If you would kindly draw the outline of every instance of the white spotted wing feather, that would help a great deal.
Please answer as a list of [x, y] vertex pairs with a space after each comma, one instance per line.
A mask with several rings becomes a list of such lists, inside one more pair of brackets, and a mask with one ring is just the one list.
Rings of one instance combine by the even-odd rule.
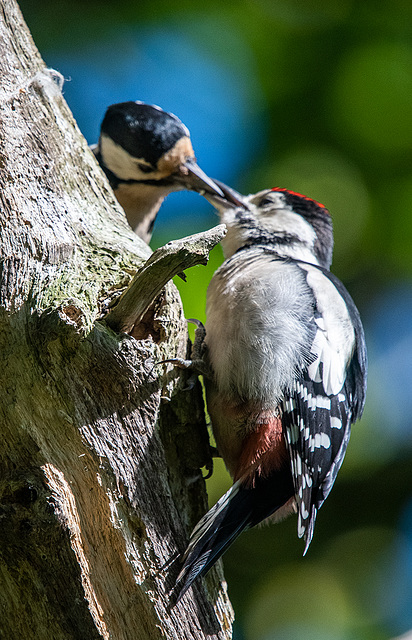
[[355, 387], [364, 385], [364, 370], [363, 353], [357, 353], [357, 332], [362, 330], [353, 302], [341, 284], [326, 271], [305, 263], [298, 264], [306, 273], [307, 283], [313, 292], [316, 303], [312, 330], [313, 339], [310, 348], [312, 360], [299, 374], [283, 403], [283, 419], [293, 475], [298, 513], [298, 535], [306, 540], [305, 554], [311, 541], [317, 512], [329, 493], [343, 460], [349, 438], [351, 422], [359, 417], [363, 406], [363, 398], [360, 407], [354, 406]]

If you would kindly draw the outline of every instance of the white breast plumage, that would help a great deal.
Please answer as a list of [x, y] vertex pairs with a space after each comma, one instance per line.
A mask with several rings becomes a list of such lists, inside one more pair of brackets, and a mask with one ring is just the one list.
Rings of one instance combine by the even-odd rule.
[[306, 365], [310, 359], [309, 346], [311, 342], [310, 318], [313, 314], [313, 295], [303, 272], [297, 265], [255, 249], [236, 254], [217, 271], [211, 282], [208, 292], [206, 335], [209, 357], [219, 391], [230, 396], [235, 392], [238, 397], [259, 400], [262, 406], [275, 407], [285, 388], [295, 376], [296, 370]]

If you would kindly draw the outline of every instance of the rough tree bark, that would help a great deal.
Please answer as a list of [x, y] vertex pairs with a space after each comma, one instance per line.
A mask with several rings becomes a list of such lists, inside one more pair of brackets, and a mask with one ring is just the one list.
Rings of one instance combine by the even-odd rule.
[[[148, 310], [139, 303], [151, 281], [148, 303], [164, 280], [189, 263], [184, 257], [172, 268], [162, 253], [149, 280], [146, 267], [128, 292], [123, 309], [104, 317], [109, 305], [150, 255], [150, 250], [133, 234], [61, 96], [60, 76], [46, 70], [14, 0], [0, 0], [0, 229], [0, 637], [8, 639], [83, 639], [230, 638], [233, 617], [220, 570], [214, 571], [173, 609], [167, 606], [177, 567], [163, 566], [185, 547], [190, 529], [206, 508], [205, 488], [200, 469], [208, 460], [208, 446], [201, 395], [198, 384], [192, 392], [183, 391], [179, 375], [170, 364], [156, 365], [163, 359], [187, 354], [187, 330], [176, 288], [169, 283]], [[191, 262], [204, 260], [205, 245], [197, 256]], [[115, 332], [112, 327], [131, 330], [129, 334]], [[219, 229], [206, 245], [218, 241]]]

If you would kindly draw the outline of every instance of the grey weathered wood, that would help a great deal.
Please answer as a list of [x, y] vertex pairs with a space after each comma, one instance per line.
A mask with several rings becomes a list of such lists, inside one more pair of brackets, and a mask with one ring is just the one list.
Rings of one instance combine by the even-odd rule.
[[107, 324], [116, 331], [130, 332], [135, 324], [140, 322], [149, 307], [169, 280], [186, 269], [199, 264], [207, 264], [210, 250], [223, 238], [226, 232], [226, 225], [218, 225], [211, 230], [181, 239], [172, 241], [156, 250], [137, 273], [115, 307], [105, 319]]
[[14, 0], [0, 0], [0, 489], [0, 638], [45, 640], [109, 638], [116, 640], [230, 638], [233, 615], [218, 569], [169, 612], [168, 595], [176, 571], [161, 566], [184, 548], [190, 528], [206, 508], [204, 484], [199, 469], [207, 460], [208, 454], [202, 399], [198, 385], [192, 393], [179, 391], [179, 373], [170, 365], [155, 365], [162, 359], [187, 355], [187, 330], [176, 288], [169, 283], [133, 335], [118, 334], [99, 320], [113, 295], [126, 286], [151, 253], [147, 246], [133, 234], [62, 98], [58, 75], [46, 71]]

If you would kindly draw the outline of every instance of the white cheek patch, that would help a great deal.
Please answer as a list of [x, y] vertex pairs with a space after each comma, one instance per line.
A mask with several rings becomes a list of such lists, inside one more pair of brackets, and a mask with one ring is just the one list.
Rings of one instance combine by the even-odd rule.
[[255, 214], [259, 224], [271, 233], [282, 232], [290, 229], [292, 234], [298, 236], [299, 240], [307, 246], [313, 249], [316, 238], [316, 234], [314, 229], [310, 223], [305, 220], [302, 216], [285, 208], [283, 209], [274, 210], [272, 214], [266, 213], [257, 209]]
[[[295, 260], [302, 260], [315, 264], [319, 264], [313, 252], [316, 239], [316, 233], [312, 226], [301, 216], [286, 208], [273, 209], [265, 213], [250, 201], [250, 209], [247, 215], [250, 219], [250, 225], [241, 224], [238, 219], [239, 211], [233, 208], [229, 209], [222, 208], [220, 212], [221, 221], [227, 225], [228, 232], [222, 243], [224, 250], [225, 257], [231, 257], [238, 249], [251, 240], [251, 229], [260, 228], [268, 238], [273, 238], [273, 245], [279, 255], [285, 257], [289, 256]], [[276, 234], [284, 235], [289, 229], [292, 236], [296, 236], [296, 241], [289, 244], [277, 243]]]
[[102, 134], [100, 140], [100, 151], [103, 161], [107, 168], [119, 178], [123, 180], [139, 180], [158, 177], [159, 172], [153, 171], [150, 173], [144, 173], [138, 168], [138, 163], [148, 166], [150, 166], [145, 159], [134, 158], [119, 145], [114, 142], [109, 136]]

